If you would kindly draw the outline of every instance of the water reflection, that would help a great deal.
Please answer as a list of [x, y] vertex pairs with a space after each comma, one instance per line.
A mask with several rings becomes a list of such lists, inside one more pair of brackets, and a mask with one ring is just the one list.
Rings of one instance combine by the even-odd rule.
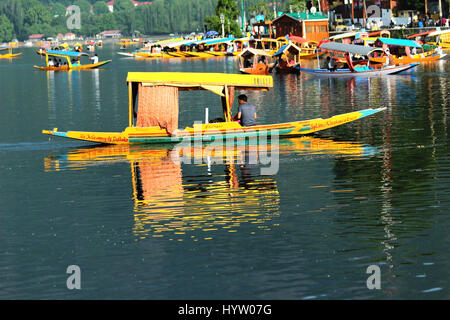
[[[243, 224], [255, 226], [250, 228], [250, 233], [268, 230], [277, 225], [274, 219], [280, 215], [280, 196], [275, 176], [262, 175], [260, 161], [253, 161], [262, 150], [283, 156], [326, 157], [346, 156], [351, 158], [370, 155], [376, 152], [375, 148], [365, 146], [356, 142], [336, 141], [308, 136], [300, 138], [282, 140], [277, 144], [272, 143], [266, 144], [249, 143], [237, 144], [232, 149], [226, 148], [211, 151], [206, 145], [198, 150], [198, 146], [177, 145], [172, 147], [162, 146], [158, 147], [133, 145], [119, 146], [99, 146], [74, 149], [61, 154], [47, 156], [44, 161], [45, 171], [76, 170], [85, 169], [90, 166], [120, 162], [130, 163], [134, 223], [133, 232], [138, 240], [149, 237], [162, 237], [179, 240], [208, 240], [221, 235], [225, 232], [236, 232]], [[186, 158], [186, 152], [195, 165], [183, 164], [182, 160]]]
[[93, 77], [93, 81], [94, 87], [93, 86], [95, 101], [95, 108], [97, 113], [97, 117], [100, 118], [101, 105], [100, 90], [99, 70], [100, 69], [93, 69], [92, 72]]
[[49, 119], [51, 123], [55, 123], [56, 118], [56, 114], [55, 99], [56, 99], [55, 94], [55, 85], [54, 72], [52, 71], [48, 71], [46, 72], [47, 84], [47, 89], [48, 107], [48, 111]]

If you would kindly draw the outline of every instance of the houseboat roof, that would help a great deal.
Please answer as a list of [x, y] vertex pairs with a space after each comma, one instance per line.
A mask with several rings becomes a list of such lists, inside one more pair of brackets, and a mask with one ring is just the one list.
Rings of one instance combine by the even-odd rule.
[[274, 22], [284, 16], [287, 16], [291, 18], [295, 19], [299, 21], [308, 20], [324, 20], [328, 21], [328, 17], [318, 12], [314, 13], [298, 12], [292, 12], [294, 13], [287, 12], [289, 13], [284, 13], [272, 21]]

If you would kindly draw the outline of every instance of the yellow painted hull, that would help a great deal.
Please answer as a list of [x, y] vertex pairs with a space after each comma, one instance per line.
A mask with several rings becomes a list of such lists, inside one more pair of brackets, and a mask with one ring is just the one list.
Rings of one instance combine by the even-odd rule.
[[48, 67], [34, 66], [34, 67], [41, 70], [46, 71], [60, 71], [79, 70], [85, 70], [98, 68], [112, 61], [110, 60], [106, 60], [108, 61], [104, 61], [94, 64], [90, 64], [78, 66], [73, 67], [75, 66], [70, 67], [67, 65], [56, 67], [46, 66]]
[[8, 59], [16, 57], [22, 54], [23, 53], [18, 53], [14, 54], [8, 54], [0, 55], [0, 59]]
[[[411, 57], [404, 56], [400, 57], [398, 57], [394, 56], [395, 65], [404, 65], [414, 63], [419, 63], [436, 61], [444, 57], [445, 55], [446, 54], [441, 55], [437, 54], [430, 54], [422, 56], [423, 55], [418, 54]], [[380, 63], [386, 63], [387, 61], [387, 57], [382, 57], [380, 58], [370, 58], [370, 61]]]
[[164, 55], [161, 53], [149, 53], [141, 52], [138, 52], [134, 53], [134, 56], [140, 58], [156, 58], [161, 57]]
[[183, 53], [175, 52], [164, 52], [162, 55], [163, 58], [182, 58], [186, 57]]
[[56, 129], [52, 130], [43, 130], [42, 133], [50, 135], [92, 142], [108, 144], [126, 144], [149, 143], [176, 143], [184, 141], [213, 141], [219, 139], [237, 139], [272, 134], [276, 132], [281, 138], [303, 135], [327, 129], [353, 121], [373, 114], [384, 110], [385, 108], [369, 109], [343, 114], [337, 115], [327, 119], [320, 118], [316, 119], [285, 123], [277, 124], [242, 127], [238, 122], [226, 122], [194, 125], [194, 127], [187, 127], [183, 130], [179, 130], [175, 135], [169, 135], [166, 130], [159, 127], [150, 127], [146, 128], [132, 127], [128, 127], [122, 132], [84, 132], [76, 131], [60, 132]]
[[214, 56], [223, 57], [221, 56], [226, 56], [227, 54], [226, 52], [222, 52], [208, 51], [207, 53], [210, 55]]
[[212, 56], [212, 55], [206, 52], [193, 52], [185, 51], [187, 52], [182, 52], [186, 57], [197, 58], [207, 58]]

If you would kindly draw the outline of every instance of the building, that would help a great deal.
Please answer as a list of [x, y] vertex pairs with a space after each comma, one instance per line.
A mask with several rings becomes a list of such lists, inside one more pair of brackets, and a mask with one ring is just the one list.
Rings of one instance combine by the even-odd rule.
[[273, 20], [272, 25], [274, 28], [275, 38], [285, 36], [290, 34], [304, 38], [309, 40], [318, 41], [318, 42], [325, 38], [329, 37], [328, 17], [320, 13], [309, 13], [299, 12], [297, 13], [285, 13]]
[[68, 32], [70, 33], [66, 33], [63, 38], [65, 40], [74, 40], [76, 39], [76, 35], [74, 33]]
[[98, 34], [97, 37], [98, 38], [104, 39], [105, 38], [120, 38], [122, 35], [120, 30], [106, 30], [108, 31], [104, 31]]
[[33, 34], [29, 36], [29, 40], [34, 41], [38, 41], [43, 39], [44, 38], [44, 34]]

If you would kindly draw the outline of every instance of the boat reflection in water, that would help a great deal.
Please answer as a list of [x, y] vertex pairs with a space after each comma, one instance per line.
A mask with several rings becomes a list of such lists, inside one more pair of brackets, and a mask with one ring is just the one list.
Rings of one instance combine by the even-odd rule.
[[[173, 147], [149, 145], [118, 145], [87, 147], [74, 149], [56, 156], [48, 156], [44, 161], [45, 171], [74, 170], [85, 169], [92, 166], [117, 162], [129, 162], [131, 170], [133, 209], [134, 223], [133, 232], [138, 240], [150, 237], [163, 237], [173, 240], [208, 240], [228, 232], [246, 232], [253, 233], [270, 229], [277, 226], [276, 218], [280, 215], [280, 196], [275, 175], [263, 175], [261, 168], [267, 165], [260, 162], [261, 151], [270, 153], [272, 156], [277, 155], [276, 160], [284, 155], [308, 156], [315, 157], [322, 155], [329, 157], [349, 156], [359, 157], [374, 153], [375, 149], [355, 142], [342, 142], [306, 136], [299, 138], [283, 139], [276, 143], [255, 144], [249, 143], [235, 144], [233, 149], [211, 150], [206, 146], [198, 147], [180, 144]], [[186, 159], [190, 159], [192, 164], [186, 164]]]

